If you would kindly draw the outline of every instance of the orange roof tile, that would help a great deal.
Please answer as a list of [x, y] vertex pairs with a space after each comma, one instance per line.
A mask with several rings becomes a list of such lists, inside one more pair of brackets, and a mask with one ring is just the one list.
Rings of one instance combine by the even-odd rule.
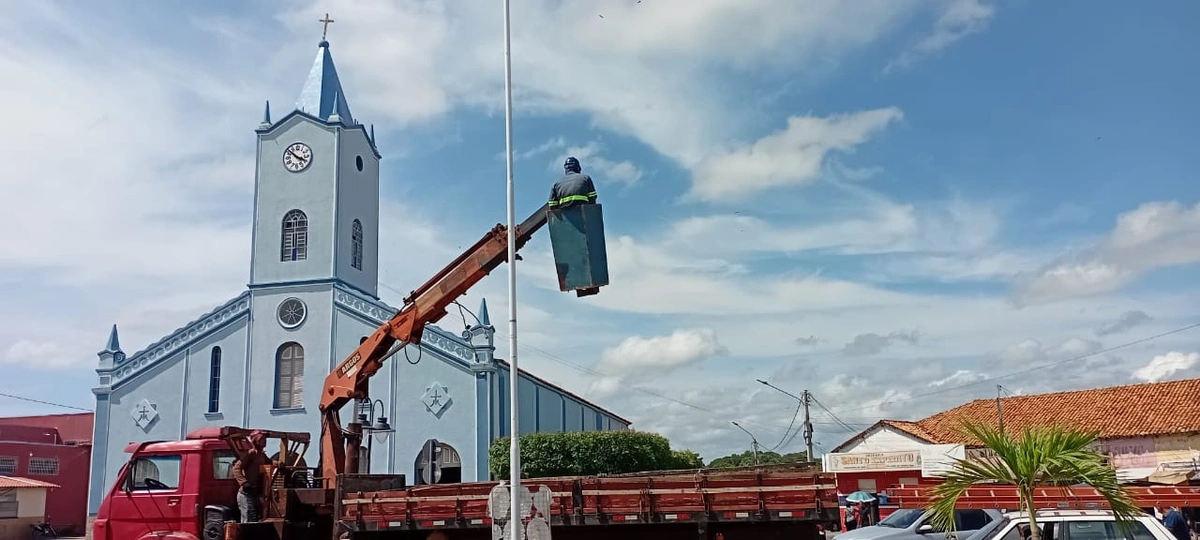
[[[1200, 432], [1200, 378], [1166, 382], [1137, 384], [1085, 390], [1009, 397], [1001, 399], [1005, 430], [1013, 430], [1052, 425], [1064, 425], [1072, 428], [1096, 431], [1101, 439]], [[980, 399], [921, 420], [915, 423], [931, 436], [930, 441], [940, 443], [975, 443], [958, 431], [963, 419], [995, 427], [998, 423], [995, 399]]]
[[0, 476], [0, 489], [15, 489], [38, 488], [58, 488], [58, 485], [28, 478], [11, 476]]
[[897, 430], [908, 434], [915, 437], [932, 443], [938, 441], [938, 436], [932, 433], [916, 422], [895, 420], [882, 420], [880, 423], [891, 427]]

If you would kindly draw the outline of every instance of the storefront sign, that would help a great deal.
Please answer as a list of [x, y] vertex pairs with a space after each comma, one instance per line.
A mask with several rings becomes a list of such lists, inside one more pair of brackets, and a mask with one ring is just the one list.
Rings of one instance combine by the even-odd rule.
[[966, 452], [964, 446], [959, 444], [943, 444], [941, 445], [929, 445], [921, 450], [922, 457], [921, 474], [926, 477], [935, 477], [942, 476], [953, 469], [957, 465], [958, 461], [966, 459]]
[[920, 469], [922, 465], [922, 452], [918, 450], [905, 451], [860, 453], [841, 453], [825, 455], [825, 470], [829, 472], [854, 472]]

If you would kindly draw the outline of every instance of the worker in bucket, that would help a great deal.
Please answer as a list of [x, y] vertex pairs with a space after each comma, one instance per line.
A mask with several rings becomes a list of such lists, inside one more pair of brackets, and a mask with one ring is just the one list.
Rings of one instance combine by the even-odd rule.
[[566, 208], [575, 204], [595, 204], [597, 195], [591, 176], [581, 173], [581, 166], [579, 160], [573, 156], [566, 158], [564, 165], [565, 176], [553, 185], [550, 193], [549, 204], [550, 209]]

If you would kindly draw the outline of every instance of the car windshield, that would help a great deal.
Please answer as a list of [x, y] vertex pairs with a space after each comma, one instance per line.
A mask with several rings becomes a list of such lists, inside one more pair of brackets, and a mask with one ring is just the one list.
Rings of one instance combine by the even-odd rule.
[[968, 536], [965, 540], [989, 540], [995, 538], [998, 533], [1003, 530], [1009, 521], [1009, 517], [1004, 517], [992, 521], [977, 531]]
[[907, 528], [917, 521], [925, 512], [924, 510], [914, 509], [901, 509], [894, 512], [879, 522], [878, 526], [902, 529]]

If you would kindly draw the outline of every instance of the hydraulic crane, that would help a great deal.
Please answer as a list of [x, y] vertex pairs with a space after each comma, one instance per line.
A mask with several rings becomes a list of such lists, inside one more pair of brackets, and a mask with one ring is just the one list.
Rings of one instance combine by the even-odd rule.
[[[362, 425], [353, 421], [343, 428], [339, 415], [341, 408], [351, 401], [369, 398], [369, 381], [388, 358], [409, 344], [419, 344], [426, 324], [435, 323], [447, 314], [447, 307], [507, 259], [507, 228], [498, 224], [482, 238], [424, 284], [411, 292], [403, 301], [403, 306], [391, 319], [380, 326], [326, 377], [319, 407], [322, 417], [321, 442], [321, 472], [324, 488], [335, 489], [338, 474], [358, 469], [358, 446], [362, 436]], [[515, 252], [521, 249], [534, 233], [548, 223], [548, 205], [544, 205], [517, 226]]]

